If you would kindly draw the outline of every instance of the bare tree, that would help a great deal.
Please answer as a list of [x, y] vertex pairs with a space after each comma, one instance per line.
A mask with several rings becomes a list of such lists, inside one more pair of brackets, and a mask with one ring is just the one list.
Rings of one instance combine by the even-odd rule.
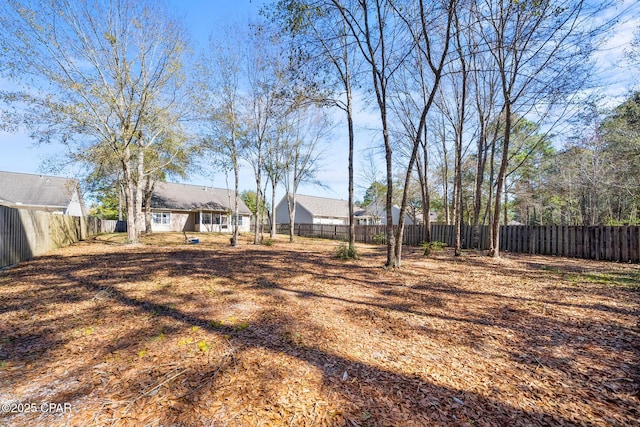
[[[253, 168], [256, 186], [256, 206], [262, 206], [264, 198], [262, 174], [264, 170], [265, 154], [268, 144], [277, 139], [278, 121], [283, 115], [287, 107], [282, 101], [280, 94], [284, 85], [281, 80], [283, 76], [284, 64], [280, 57], [278, 38], [265, 26], [258, 24], [252, 27], [252, 32], [245, 57], [245, 63], [243, 69], [248, 84], [247, 101], [248, 105], [247, 124], [247, 130], [244, 136], [245, 140], [243, 156]], [[256, 215], [254, 235], [254, 244], [259, 244], [263, 220], [262, 215]]]
[[499, 75], [499, 85], [504, 122], [501, 139], [500, 162], [495, 184], [495, 193], [491, 228], [492, 236], [490, 256], [499, 257], [499, 229], [502, 198], [509, 158], [511, 133], [513, 126], [514, 112], [522, 117], [528, 113], [534, 113], [543, 118], [552, 107], [557, 106], [567, 94], [573, 93], [580, 88], [589, 75], [584, 69], [588, 63], [595, 35], [606, 29], [607, 25], [596, 27], [596, 14], [608, 6], [602, 3], [593, 5], [585, 0], [514, 2], [507, 0], [487, 1], [477, 6], [480, 38], [490, 53]]
[[322, 145], [329, 129], [329, 124], [326, 114], [315, 106], [298, 106], [289, 115], [289, 134], [283, 145], [284, 150], [287, 154], [284, 164], [283, 180], [285, 185], [286, 198], [289, 215], [289, 241], [294, 242], [294, 228], [296, 204], [296, 196], [300, 184], [304, 183], [322, 185], [316, 178], [320, 165], [322, 154]]
[[407, 40], [405, 28], [398, 16], [394, 12], [393, 7], [388, 1], [372, 0], [362, 0], [352, 1], [332, 0], [333, 5], [340, 13], [364, 60], [368, 67], [371, 77], [371, 83], [379, 111], [385, 154], [387, 191], [385, 205], [387, 216], [386, 232], [387, 258], [385, 266], [391, 268], [399, 266], [394, 259], [396, 244], [393, 229], [393, 148], [390, 135], [389, 116], [389, 87], [391, 77], [412, 47], [411, 39]]
[[313, 86], [322, 85], [322, 90], [310, 92], [310, 101], [337, 107], [345, 113], [348, 133], [348, 164], [349, 174], [348, 181], [349, 203], [349, 248], [353, 251], [355, 242], [354, 195], [354, 148], [355, 138], [354, 121], [353, 80], [358, 69], [360, 60], [346, 24], [331, 0], [279, 0], [264, 13], [268, 15], [290, 34], [298, 49], [305, 49], [307, 64], [313, 69], [314, 81], [310, 82]]
[[3, 28], [0, 44], [2, 72], [12, 80], [24, 82], [29, 88], [17, 98], [28, 106], [28, 122], [39, 141], [62, 140], [87, 149], [98, 146], [106, 147], [98, 152], [116, 157], [121, 166], [126, 198], [129, 242], [137, 242], [144, 227], [142, 208], [145, 168], [145, 155], [162, 137], [163, 133], [175, 126], [183, 112], [179, 94], [183, 84], [181, 58], [185, 51], [185, 39], [180, 24], [166, 17], [161, 6], [143, 1], [107, 1], [81, 0], [76, 2], [35, 0], [29, 3], [7, 0], [0, 5], [0, 24]]
[[393, 266], [400, 267], [405, 216], [408, 204], [409, 189], [418, 152], [423, 139], [422, 135], [426, 128], [427, 116], [433, 105], [436, 94], [440, 85], [445, 65], [449, 55], [449, 49], [452, 36], [454, 12], [457, 6], [457, 0], [444, 0], [440, 2], [426, 2], [419, 0], [416, 5], [418, 18], [414, 20], [407, 19], [413, 14], [407, 12], [403, 9], [396, 9], [409, 29], [416, 50], [421, 58], [427, 65], [430, 75], [430, 87], [426, 90], [428, 97], [423, 97], [417, 130], [412, 139], [412, 147], [405, 175], [398, 225], [395, 232], [395, 239], [397, 243], [394, 249]]
[[246, 129], [243, 120], [246, 115], [246, 100], [241, 91], [242, 62], [241, 53], [234, 44], [230, 44], [229, 40], [234, 40], [241, 44], [243, 39], [241, 33], [237, 27], [226, 28], [224, 40], [209, 39], [209, 50], [203, 54], [198, 68], [202, 79], [195, 104], [199, 106], [201, 120], [204, 124], [205, 133], [204, 138], [205, 148], [216, 156], [219, 167], [226, 171], [230, 169], [233, 174], [234, 189], [233, 196], [232, 231], [231, 246], [237, 246], [239, 229], [238, 221], [240, 161], [244, 149]]

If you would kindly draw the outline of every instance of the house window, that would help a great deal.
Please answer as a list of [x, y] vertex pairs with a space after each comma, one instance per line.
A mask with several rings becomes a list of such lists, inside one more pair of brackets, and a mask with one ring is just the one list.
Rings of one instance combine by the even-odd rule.
[[153, 224], [160, 225], [170, 225], [171, 223], [171, 213], [169, 212], [153, 212], [152, 215], [152, 220]]
[[213, 224], [212, 223], [212, 213], [208, 212], [209, 213], [204, 212], [206, 213], [202, 213], [202, 224], [207, 225]]
[[237, 220], [237, 224], [238, 226], [242, 226], [243, 224], [243, 216], [239, 215], [238, 216], [234, 215], [232, 215], [232, 224], [236, 225], [236, 218]]

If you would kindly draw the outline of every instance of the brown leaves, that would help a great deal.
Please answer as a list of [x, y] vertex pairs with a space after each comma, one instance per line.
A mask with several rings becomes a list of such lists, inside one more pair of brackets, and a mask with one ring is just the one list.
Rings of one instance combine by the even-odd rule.
[[418, 250], [408, 249], [403, 270], [388, 272], [380, 268], [385, 259], [380, 247], [360, 247], [361, 260], [349, 264], [333, 258], [334, 242], [305, 240], [291, 245], [229, 247], [224, 236], [200, 235], [201, 246], [170, 244], [174, 235], [154, 235], [151, 245], [132, 248], [97, 242], [82, 243], [20, 265], [0, 274], [0, 401], [72, 403], [73, 414], [0, 414], [0, 424], [83, 425], [361, 426], [490, 425], [633, 425], [638, 423], [638, 311], [640, 296], [628, 289], [579, 278], [638, 275], [638, 266], [522, 255], [498, 261], [468, 253], [462, 260], [443, 253], [425, 263]]

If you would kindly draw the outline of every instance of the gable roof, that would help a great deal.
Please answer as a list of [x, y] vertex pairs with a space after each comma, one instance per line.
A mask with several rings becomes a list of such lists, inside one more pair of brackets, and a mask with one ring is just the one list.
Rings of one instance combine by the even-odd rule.
[[[155, 187], [151, 202], [151, 207], [158, 209], [190, 211], [199, 210], [222, 211], [232, 210], [234, 202], [235, 192], [230, 190], [194, 185], [177, 183], [157, 182]], [[241, 199], [239, 199], [238, 206], [238, 213], [243, 214], [250, 215], [251, 211], [247, 207]]]
[[78, 181], [74, 179], [42, 175], [0, 171], [0, 203], [11, 205], [19, 205], [55, 208], [67, 208], [72, 200], [78, 189]]
[[349, 206], [348, 201], [344, 200], [296, 194], [296, 205], [301, 206], [314, 216], [320, 217], [349, 218]]

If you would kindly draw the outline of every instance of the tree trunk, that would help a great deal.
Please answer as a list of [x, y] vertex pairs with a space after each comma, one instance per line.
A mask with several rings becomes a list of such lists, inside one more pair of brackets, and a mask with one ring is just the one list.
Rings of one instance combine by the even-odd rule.
[[349, 72], [346, 75], [345, 87], [347, 96], [347, 116], [349, 141], [348, 178], [348, 184], [349, 224], [349, 229], [348, 236], [350, 253], [354, 253], [355, 239], [355, 228], [354, 205], [354, 169], [353, 165], [354, 157], [354, 141], [355, 137], [354, 130], [352, 106], [352, 97]]
[[504, 196], [503, 194], [504, 199], [503, 206], [503, 223], [504, 225], [508, 225], [508, 192], [506, 182], [505, 180]]
[[145, 175], [144, 170], [144, 152], [143, 147], [139, 147], [137, 157], [137, 174], [135, 194], [134, 195], [135, 199], [136, 237], [137, 237], [136, 242], [139, 242], [144, 226], [144, 213], [142, 208], [144, 196], [144, 179]]
[[145, 228], [145, 233], [149, 234], [152, 233], [152, 209], [151, 202], [155, 186], [156, 181], [149, 176], [147, 176], [144, 194], [144, 206]]
[[483, 223], [487, 223], [489, 225], [488, 230], [489, 248], [489, 252], [490, 256], [493, 252], [494, 236], [493, 227], [493, 216], [491, 215], [493, 202], [494, 185], [495, 165], [496, 138], [493, 138], [491, 142], [490, 167], [489, 179], [488, 186], [489, 190], [487, 194], [488, 195], [486, 207], [484, 215]]
[[271, 183], [271, 187], [272, 191], [271, 196], [271, 207], [272, 213], [270, 216], [270, 239], [274, 239], [276, 235], [276, 231], [275, 208], [275, 195], [276, 191], [277, 183], [272, 176]]
[[507, 100], [505, 103], [505, 118], [502, 155], [501, 163], [496, 183], [495, 206], [492, 220], [492, 247], [489, 255], [495, 258], [500, 257], [499, 246], [499, 238], [500, 224], [502, 192], [506, 175], [508, 163], [508, 155], [510, 139], [512, 118], [511, 117], [511, 107]]
[[256, 173], [256, 205], [255, 224], [254, 237], [253, 244], [256, 245], [260, 244], [260, 229], [262, 222], [262, 216], [261, 207], [262, 203], [261, 194], [261, 174], [259, 170]]
[[290, 223], [289, 232], [289, 242], [292, 243], [294, 242], [295, 214], [296, 208], [295, 191], [292, 195], [288, 190], [286, 195], [289, 217], [289, 225]]
[[135, 193], [133, 180], [131, 171], [130, 158], [131, 160], [130, 149], [127, 145], [123, 158], [121, 162], [123, 167], [124, 182], [125, 190], [125, 201], [127, 213], [127, 242], [131, 244], [139, 243], [140, 239], [136, 227], [136, 216], [134, 194]]
[[480, 219], [480, 214], [482, 206], [482, 190], [484, 179], [485, 168], [487, 159], [486, 140], [486, 136], [483, 122], [480, 125], [480, 133], [477, 145], [477, 159], [474, 192], [473, 223], [472, 247], [476, 249], [480, 249], [480, 228], [481, 224]]
[[239, 245], [239, 224], [238, 226], [239, 214], [238, 210], [239, 202], [239, 169], [238, 164], [237, 157], [234, 153], [233, 165], [234, 173], [234, 212], [231, 214], [235, 216], [235, 220], [232, 220], [233, 226], [232, 224], [233, 235], [231, 241], [231, 246], [235, 247]]

